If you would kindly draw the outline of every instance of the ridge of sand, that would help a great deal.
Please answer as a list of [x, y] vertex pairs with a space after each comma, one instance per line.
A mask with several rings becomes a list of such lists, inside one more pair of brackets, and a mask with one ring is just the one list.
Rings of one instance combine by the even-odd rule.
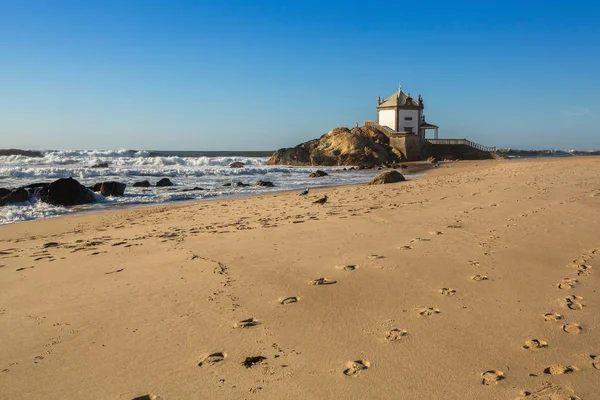
[[[288, 193], [178, 205], [122, 210], [0, 226], [0, 399], [255, 399], [400, 398], [423, 399], [594, 399], [600, 389], [600, 331], [600, 271], [600, 157], [579, 157], [562, 159], [446, 163], [422, 179], [381, 186], [348, 186], [314, 190], [306, 197]], [[329, 200], [324, 206], [311, 203], [326, 194]]]

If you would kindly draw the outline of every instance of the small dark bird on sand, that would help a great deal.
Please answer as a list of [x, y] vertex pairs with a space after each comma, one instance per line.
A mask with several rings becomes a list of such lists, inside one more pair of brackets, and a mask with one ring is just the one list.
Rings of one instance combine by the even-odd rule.
[[325, 196], [313, 202], [313, 203], [317, 204], [321, 204], [322, 205], [327, 202], [328, 198], [326, 194]]
[[300, 196], [304, 196], [309, 194], [309, 188], [308, 188], [301, 193], [300, 192]]

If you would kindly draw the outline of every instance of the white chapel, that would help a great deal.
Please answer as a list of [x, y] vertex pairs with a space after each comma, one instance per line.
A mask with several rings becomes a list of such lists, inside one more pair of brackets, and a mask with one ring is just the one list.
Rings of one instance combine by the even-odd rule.
[[417, 135], [422, 143], [425, 139], [425, 130], [434, 130], [434, 138], [438, 139], [438, 126], [427, 123], [423, 112], [424, 108], [423, 98], [419, 95], [416, 101], [409, 94], [404, 93], [401, 89], [386, 99], [382, 99], [378, 96], [377, 115], [377, 124], [388, 128], [396, 134], [412, 135]]

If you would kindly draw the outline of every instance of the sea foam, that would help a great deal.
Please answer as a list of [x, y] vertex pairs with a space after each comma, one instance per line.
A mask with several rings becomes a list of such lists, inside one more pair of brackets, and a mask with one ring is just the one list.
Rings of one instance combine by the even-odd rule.
[[[199, 200], [211, 198], [251, 195], [270, 192], [328, 186], [362, 183], [371, 179], [378, 171], [374, 170], [340, 172], [344, 167], [319, 167], [329, 173], [327, 177], [312, 179], [307, 176], [318, 167], [270, 166], [266, 164], [268, 157], [251, 156], [243, 153], [219, 152], [215, 157], [206, 152], [159, 152], [124, 150], [81, 150], [41, 151], [41, 157], [32, 157], [16, 154], [0, 156], [0, 188], [14, 188], [34, 183], [51, 182], [60, 178], [72, 177], [87, 186], [106, 181], [117, 181], [127, 184], [125, 196], [105, 198], [97, 193], [95, 204], [71, 208], [57, 207], [35, 201], [23, 204], [0, 207], [0, 224], [57, 216], [75, 212], [99, 210], [121, 205], [156, 204], [187, 200]], [[176, 186], [164, 188], [151, 187], [145, 188], [131, 187], [135, 181], [148, 180], [153, 184], [165, 177], [171, 179]], [[257, 180], [272, 181], [275, 186], [270, 188], [255, 186]], [[242, 168], [229, 168], [232, 162], [241, 162], [246, 165]], [[109, 168], [91, 168], [99, 163], [107, 163]], [[250, 186], [236, 186], [237, 181]]]

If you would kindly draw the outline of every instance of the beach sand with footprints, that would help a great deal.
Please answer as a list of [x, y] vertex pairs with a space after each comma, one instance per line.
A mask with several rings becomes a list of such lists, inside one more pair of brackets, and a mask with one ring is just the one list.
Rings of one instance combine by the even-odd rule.
[[[289, 193], [98, 213], [0, 226], [0, 399], [12, 399], [392, 399], [599, 399], [600, 387], [600, 157], [445, 163], [421, 179], [380, 186], [361, 185], [311, 190], [308, 196]], [[327, 194], [328, 202], [322, 205], [312, 203]]]

